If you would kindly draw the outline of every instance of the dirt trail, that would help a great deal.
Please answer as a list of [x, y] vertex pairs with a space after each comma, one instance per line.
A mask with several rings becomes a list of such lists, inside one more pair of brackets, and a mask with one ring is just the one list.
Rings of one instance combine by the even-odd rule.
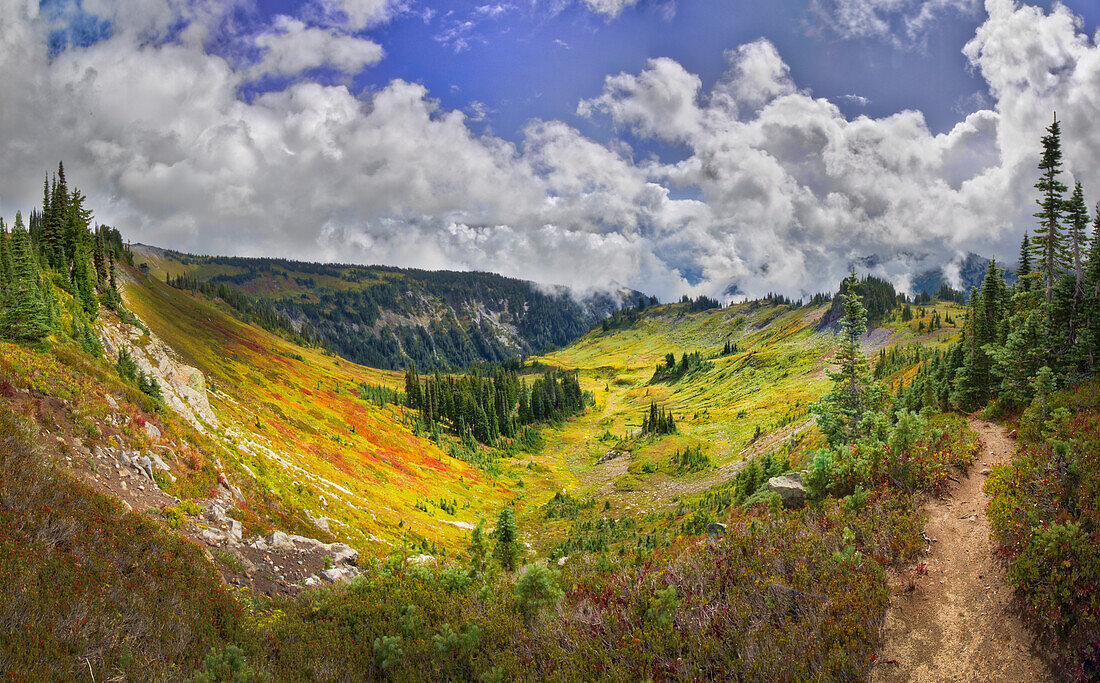
[[931, 501], [925, 508], [929, 516], [926, 533], [932, 549], [925, 558], [926, 574], [914, 573], [914, 580], [899, 586], [885, 618], [885, 643], [871, 677], [871, 681], [1041, 681], [1045, 668], [1028, 648], [1032, 640], [1011, 605], [1012, 593], [994, 556], [989, 524], [986, 514], [987, 498], [981, 489], [990, 465], [1009, 461], [1015, 444], [1000, 426], [974, 419], [969, 425], [980, 434], [982, 445], [975, 462], [942, 499]]

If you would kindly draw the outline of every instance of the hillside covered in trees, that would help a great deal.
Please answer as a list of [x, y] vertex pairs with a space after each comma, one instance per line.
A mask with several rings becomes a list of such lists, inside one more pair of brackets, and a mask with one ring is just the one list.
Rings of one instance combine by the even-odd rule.
[[548, 289], [529, 282], [481, 272], [430, 271], [387, 267], [308, 263], [277, 259], [194, 256], [137, 245], [136, 249], [157, 275], [173, 286], [224, 300], [245, 318], [302, 342], [320, 344], [354, 362], [385, 369], [402, 369], [411, 362], [424, 369], [461, 368], [480, 361], [495, 362], [566, 344], [586, 332], [595, 323], [640, 297], [637, 292], [625, 291], [618, 295], [599, 293], [578, 301], [565, 287]]

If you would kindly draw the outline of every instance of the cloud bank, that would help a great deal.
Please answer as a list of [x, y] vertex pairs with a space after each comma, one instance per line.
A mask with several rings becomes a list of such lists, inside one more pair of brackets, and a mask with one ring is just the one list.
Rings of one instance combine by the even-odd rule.
[[[132, 240], [197, 252], [289, 256], [303, 259], [483, 270], [580, 288], [626, 285], [662, 296], [782, 293], [793, 296], [832, 289], [853, 264], [906, 286], [912, 274], [972, 252], [1012, 258], [1025, 227], [1030, 226], [1040, 135], [1056, 109], [1063, 122], [1066, 168], [1096, 200], [1100, 176], [1100, 50], [1068, 9], [1057, 5], [1049, 12], [1007, 0], [987, 0], [987, 18], [965, 49], [966, 58], [991, 87], [993, 107], [973, 112], [944, 135], [931, 134], [920, 111], [847, 119], [834, 104], [799, 87], [774, 45], [762, 39], [728, 51], [727, 73], [710, 88], [672, 59], [653, 58], [641, 72], [608, 75], [602, 90], [579, 104], [578, 112], [640, 139], [656, 139], [684, 151], [676, 164], [636, 156], [626, 143], [594, 141], [563, 121], [532, 121], [516, 143], [472, 131], [467, 113], [441, 108], [423, 86], [398, 80], [366, 95], [301, 79], [245, 102], [238, 92], [257, 72], [293, 74], [322, 64], [352, 71], [379, 59], [382, 48], [347, 31], [383, 20], [394, 8], [380, 0], [313, 4], [315, 18], [283, 19], [255, 41], [260, 56], [239, 64], [209, 53], [204, 45], [230, 21], [225, 3], [83, 2], [84, 11], [109, 21], [110, 36], [83, 47], [72, 45], [51, 57], [47, 38], [64, 17], [41, 15], [35, 2], [0, 1], [0, 213], [8, 217], [39, 203], [43, 171], [64, 158], [70, 181], [88, 195], [100, 221], [117, 226]], [[324, 46], [304, 52], [282, 38], [296, 32]]]

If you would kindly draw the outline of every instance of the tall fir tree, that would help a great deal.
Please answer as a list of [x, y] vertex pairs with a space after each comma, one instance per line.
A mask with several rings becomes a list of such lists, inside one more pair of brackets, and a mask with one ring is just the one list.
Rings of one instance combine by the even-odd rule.
[[44, 228], [44, 243], [47, 260], [52, 268], [60, 272], [68, 273], [66, 254], [65, 249], [68, 214], [68, 190], [64, 172], [63, 163], [59, 162], [58, 172], [52, 185], [49, 203], [50, 207]]
[[21, 215], [17, 212], [11, 235], [11, 254], [13, 275], [10, 288], [10, 303], [0, 315], [0, 332], [6, 338], [21, 342], [38, 343], [48, 336], [52, 327], [50, 309], [45, 297], [48, 285], [41, 281], [37, 259], [27, 231], [23, 225]]
[[810, 407], [818, 416], [818, 424], [831, 447], [853, 442], [859, 437], [859, 422], [865, 407], [864, 400], [865, 391], [871, 380], [867, 362], [861, 351], [860, 339], [866, 330], [867, 310], [863, 304], [857, 291], [859, 282], [853, 271], [842, 283], [840, 295], [843, 303], [839, 349], [835, 359], [839, 369], [827, 373], [832, 382], [832, 389], [821, 400]]
[[1040, 199], [1036, 200], [1041, 210], [1033, 215], [1040, 220], [1035, 232], [1033, 245], [1038, 257], [1038, 269], [1042, 274], [1045, 292], [1045, 299], [1049, 307], [1052, 300], [1054, 286], [1062, 264], [1063, 244], [1064, 238], [1061, 225], [1065, 201], [1063, 197], [1068, 188], [1058, 178], [1061, 171], [1062, 157], [1059, 123], [1055, 114], [1054, 121], [1047, 129], [1048, 134], [1042, 137], [1043, 153], [1038, 167], [1041, 172], [1040, 180], [1033, 186], [1040, 191]]
[[12, 279], [12, 264], [10, 252], [10, 239], [8, 231], [2, 217], [0, 217], [0, 286], [6, 294], [9, 289], [10, 283]]
[[1083, 260], [1084, 252], [1087, 246], [1087, 230], [1090, 217], [1084, 197], [1082, 184], [1076, 181], [1073, 193], [1066, 207], [1067, 229], [1067, 244], [1068, 254], [1065, 260], [1072, 269], [1075, 280], [1075, 299], [1079, 297], [1084, 275], [1083, 266]]
[[1082, 354], [1089, 372], [1095, 372], [1100, 362], [1098, 347], [1100, 347], [1100, 203], [1097, 203], [1093, 226], [1093, 232], [1086, 261], [1083, 285], [1083, 318], [1078, 343], [1084, 350]]
[[1016, 273], [1016, 288], [1025, 291], [1030, 290], [1031, 284], [1031, 280], [1030, 276], [1032, 272], [1031, 261], [1031, 247], [1028, 233], [1026, 231], [1021, 244]]
[[962, 366], [957, 370], [952, 400], [963, 409], [971, 409], [985, 403], [990, 397], [994, 382], [994, 365], [990, 346], [1000, 343], [1005, 332], [1003, 321], [1007, 293], [1002, 272], [997, 266], [995, 260], [990, 260], [981, 286], [971, 298], [969, 315], [964, 331], [968, 352]]

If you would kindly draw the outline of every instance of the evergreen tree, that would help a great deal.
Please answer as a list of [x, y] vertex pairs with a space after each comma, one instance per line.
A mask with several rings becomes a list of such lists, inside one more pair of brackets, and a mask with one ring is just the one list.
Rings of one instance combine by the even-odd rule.
[[961, 407], [970, 409], [982, 404], [989, 399], [994, 384], [993, 365], [990, 346], [1000, 343], [1005, 330], [1002, 324], [1007, 293], [1002, 271], [997, 268], [995, 260], [990, 260], [981, 286], [975, 296], [971, 297], [969, 318], [964, 331], [968, 352], [963, 364], [956, 374], [953, 401]]
[[475, 572], [479, 573], [484, 569], [485, 559], [487, 555], [487, 550], [484, 529], [484, 517], [478, 523], [471, 531], [468, 551], [471, 557], [471, 569]]
[[[0, 218], [0, 289], [5, 295], [9, 290], [9, 284], [12, 279], [12, 264], [10, 252], [10, 240], [7, 228], [2, 218]], [[4, 305], [1, 300], [0, 305]]]
[[87, 252], [83, 239], [78, 238], [75, 242], [75, 250], [72, 265], [72, 279], [75, 286], [77, 295], [85, 312], [94, 319], [98, 306], [98, 302], [95, 291], [94, 277], [91, 271], [91, 261]]
[[1040, 179], [1034, 187], [1040, 191], [1041, 198], [1036, 200], [1041, 210], [1033, 215], [1040, 220], [1036, 232], [1034, 244], [1039, 260], [1038, 267], [1043, 279], [1047, 306], [1052, 302], [1054, 285], [1061, 266], [1064, 236], [1061, 231], [1061, 222], [1065, 201], [1062, 197], [1068, 188], [1057, 178], [1061, 171], [1062, 155], [1060, 143], [1060, 125], [1055, 115], [1053, 123], [1047, 128], [1048, 134], [1042, 137], [1043, 153], [1038, 169], [1042, 172]]
[[68, 273], [65, 246], [68, 215], [68, 191], [64, 171], [63, 163], [59, 163], [58, 173], [52, 185], [49, 202], [49, 212], [45, 217], [45, 223], [43, 231], [43, 251], [50, 266], [59, 272]]
[[66, 272], [70, 277], [73, 284], [79, 286], [78, 279], [88, 275], [80, 271], [85, 271], [91, 267], [92, 252], [90, 246], [89, 226], [92, 218], [92, 212], [84, 206], [85, 196], [75, 187], [68, 197], [67, 208], [65, 219], [64, 247]]
[[859, 433], [859, 421], [864, 408], [863, 401], [865, 390], [871, 379], [868, 372], [867, 362], [862, 353], [859, 341], [866, 329], [867, 310], [863, 305], [857, 290], [858, 281], [853, 271], [842, 283], [841, 296], [844, 312], [841, 321], [840, 344], [836, 359], [839, 369], [827, 373], [833, 384], [831, 390], [818, 402], [811, 405], [811, 410], [818, 414], [818, 424], [831, 446], [850, 443], [856, 439]]
[[519, 545], [517, 533], [517, 527], [512, 509], [506, 505], [498, 516], [495, 527], [490, 535], [495, 541], [493, 555], [505, 570], [510, 571], [515, 569], [519, 553]]
[[49, 335], [52, 325], [50, 310], [44, 291], [47, 286], [40, 281], [39, 267], [29, 235], [22, 222], [21, 214], [17, 213], [10, 239], [11, 243], [12, 276], [9, 289], [10, 303], [0, 315], [0, 332], [6, 338], [20, 342], [39, 343]]
[[1082, 290], [1083, 292], [1081, 333], [1078, 339], [1078, 344], [1083, 350], [1081, 355], [1089, 372], [1094, 372], [1100, 362], [1097, 353], [1100, 342], [1100, 203], [1097, 203], [1093, 226], [1093, 233], [1086, 261]]
[[1081, 182], [1076, 182], [1072, 196], [1066, 207], [1068, 247], [1069, 251], [1067, 261], [1072, 268], [1075, 280], [1075, 300], [1079, 299], [1084, 274], [1082, 257], [1086, 244], [1086, 231], [1089, 221], [1089, 214], [1084, 198]]
[[1026, 231], [1021, 244], [1016, 274], [1016, 288], [1026, 291], [1031, 288], [1031, 280], [1030, 276], [1032, 272], [1031, 263], [1031, 247], [1029, 237]]

